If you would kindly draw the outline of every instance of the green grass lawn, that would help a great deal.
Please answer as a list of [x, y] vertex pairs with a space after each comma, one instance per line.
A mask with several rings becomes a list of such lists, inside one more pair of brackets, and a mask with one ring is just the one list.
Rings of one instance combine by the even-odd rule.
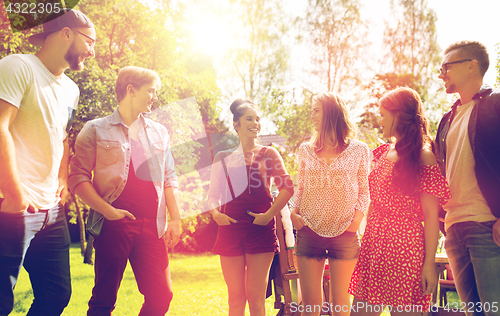
[[[170, 258], [174, 297], [168, 315], [176, 315], [180, 316], [191, 315], [227, 315], [227, 292], [219, 262], [219, 257], [215, 255], [188, 255], [172, 254]], [[80, 253], [79, 244], [73, 244], [70, 250], [71, 269], [73, 293], [69, 304], [62, 315], [71, 316], [86, 315], [87, 305], [90, 298], [94, 280], [93, 266], [83, 264], [83, 258]], [[126, 315], [137, 315], [143, 302], [143, 297], [139, 292], [130, 265], [128, 265], [123, 278], [118, 295], [117, 307], [112, 314], [117, 316]], [[26, 314], [33, 299], [32, 292], [27, 272], [23, 269], [20, 275], [19, 281], [15, 289], [15, 305], [12, 315], [18, 316]], [[272, 296], [266, 300], [267, 315], [276, 315], [277, 311], [274, 307], [274, 297]], [[450, 302], [458, 301], [458, 297], [455, 292], [450, 292], [448, 297]], [[388, 313], [383, 313], [383, 316], [388, 316]]]
[[[227, 289], [223, 279], [218, 256], [214, 255], [188, 255], [172, 254], [170, 258], [174, 297], [168, 315], [184, 316], [189, 315], [227, 315]], [[79, 244], [73, 244], [70, 250], [71, 269], [73, 293], [69, 304], [62, 315], [72, 316], [86, 315], [87, 305], [90, 298], [94, 280], [93, 266], [83, 264], [83, 258], [80, 253]], [[124, 315], [137, 315], [143, 302], [143, 297], [139, 292], [130, 265], [128, 265], [118, 294], [117, 306], [113, 314], [117, 316]], [[12, 315], [25, 315], [31, 304], [33, 297], [27, 272], [23, 268], [15, 291], [15, 306]], [[274, 315], [278, 312], [273, 308], [274, 298], [270, 297], [266, 302], [267, 315]]]

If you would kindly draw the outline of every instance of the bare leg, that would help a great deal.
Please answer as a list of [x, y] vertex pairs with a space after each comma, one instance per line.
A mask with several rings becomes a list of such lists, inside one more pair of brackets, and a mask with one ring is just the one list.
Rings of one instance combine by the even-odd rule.
[[245, 256], [239, 256], [233, 257], [225, 256], [220, 256], [220, 260], [223, 274], [228, 290], [228, 294], [229, 316], [244, 316], [246, 301], [245, 278], [246, 273], [245, 262]]
[[274, 252], [267, 252], [269, 253], [249, 254], [245, 254], [247, 269], [247, 279], [246, 285], [247, 297], [249, 305], [250, 315], [253, 316], [266, 316], [265, 303], [265, 297], [268, 281], [269, 272], [272, 261], [274, 257]]
[[357, 261], [357, 259], [351, 260], [331, 260], [330, 258], [329, 263], [330, 285], [331, 292], [330, 299], [331, 307], [333, 307], [333, 315], [338, 316], [350, 316], [350, 294], [348, 293], [348, 289], [353, 271]]
[[310, 259], [303, 256], [298, 256], [297, 261], [302, 298], [302, 303], [305, 309], [301, 316], [316, 316], [320, 315], [323, 299], [323, 294], [322, 281], [325, 263], [325, 258], [319, 261], [314, 258]]

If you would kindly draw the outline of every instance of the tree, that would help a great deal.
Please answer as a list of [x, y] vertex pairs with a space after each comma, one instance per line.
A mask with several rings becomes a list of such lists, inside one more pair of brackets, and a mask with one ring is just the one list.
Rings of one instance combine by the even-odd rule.
[[495, 69], [496, 67], [497, 73], [496, 84], [495, 84], [497, 88], [500, 88], [500, 43], [497, 43], [496, 45], [499, 49], [497, 53], [497, 63]]
[[[221, 134], [227, 130], [218, 118], [219, 109], [216, 104], [220, 97], [220, 92], [215, 79], [215, 72], [212, 59], [192, 49], [193, 44], [187, 36], [186, 23], [182, 6], [174, 7], [167, 1], [157, 1], [153, 7], [131, 0], [80, 0], [76, 9], [85, 13], [93, 22], [97, 31], [96, 57], [85, 62], [85, 70], [80, 72], [68, 72], [67, 75], [75, 81], [80, 89], [80, 99], [73, 128], [69, 136], [72, 153], [76, 137], [83, 126], [89, 120], [111, 114], [117, 106], [114, 90], [117, 75], [120, 68], [131, 65], [146, 67], [155, 70], [161, 78], [162, 86], [158, 94], [159, 104], [169, 115], [161, 118], [170, 133], [178, 175], [181, 195], [181, 209], [187, 214], [200, 214], [205, 208], [204, 204], [208, 178], [199, 174], [196, 169], [200, 159], [200, 143], [195, 135], [204, 135], [205, 131]], [[12, 33], [8, 25], [7, 19], [2, 15], [0, 35], [8, 41], [0, 46], [0, 57], [15, 53], [32, 53], [37, 50], [27, 42], [27, 36], [36, 31]], [[200, 215], [194, 216], [190, 219], [182, 222], [182, 237], [185, 243], [194, 243], [189, 227], [207, 223], [200, 219]], [[78, 210], [85, 211], [85, 206], [75, 196], [71, 196], [66, 206], [75, 221], [82, 223], [79, 219]], [[171, 102], [189, 98], [196, 101], [186, 108]], [[196, 124], [190, 119], [196, 117]]]
[[313, 45], [311, 50], [313, 54], [312, 59], [315, 66], [313, 73], [326, 81], [326, 91], [338, 93], [346, 87], [353, 87], [360, 82], [360, 74], [359, 70], [363, 59], [367, 57], [366, 50], [370, 44], [367, 38], [367, 27], [360, 15], [360, 2], [356, 0], [309, 0], [306, 16], [306, 21], [310, 39]]
[[[133, 0], [99, 0], [99, 5], [91, 0], [84, 0], [79, 3], [80, 7], [96, 25], [99, 40], [96, 46], [96, 57], [93, 64], [87, 66], [88, 72], [76, 73], [74, 79], [85, 91], [78, 118], [80, 122], [93, 118], [95, 114], [101, 115], [110, 113], [116, 105], [113, 89], [118, 69], [127, 65], [134, 65], [154, 69], [160, 76], [163, 85], [158, 94], [160, 109], [154, 111], [153, 117], [166, 126], [171, 136], [172, 151], [176, 162], [176, 170], [179, 178], [180, 208], [183, 212], [182, 216], [187, 218], [181, 222], [182, 233], [179, 248], [194, 249], [197, 242], [193, 237], [193, 227], [202, 230], [210, 222], [201, 214], [205, 209], [205, 202], [208, 183], [208, 173], [200, 174], [198, 166], [206, 151], [200, 138], [206, 137], [208, 133], [222, 133], [227, 130], [218, 117], [219, 110], [216, 104], [221, 95], [215, 79], [215, 72], [212, 59], [195, 50], [186, 30], [186, 23], [182, 6], [175, 7], [164, 1], [158, 1], [154, 8]], [[192, 102], [171, 103], [186, 99]]]
[[19, 29], [25, 30], [28, 26], [26, 18], [19, 14], [8, 14], [5, 8], [14, 1], [4, 1], [5, 6], [0, 5], [0, 38], [2, 38], [2, 43], [0, 46], [0, 59], [11, 54], [16, 54], [33, 53], [36, 49], [25, 39], [29, 36], [36, 33], [36, 29], [33, 29], [25, 31], [16, 31]]
[[289, 174], [293, 175], [298, 171], [298, 167], [296, 163], [296, 157], [300, 144], [308, 140], [312, 133], [313, 125], [310, 119], [310, 110], [313, 94], [309, 91], [303, 89], [301, 95], [297, 96], [298, 98], [293, 97], [289, 99], [286, 92], [275, 88], [272, 92], [268, 101], [263, 104], [263, 111], [269, 114], [272, 121], [277, 127], [277, 134], [287, 139], [286, 148], [277, 148], [282, 156], [287, 170]]
[[234, 40], [234, 47], [230, 49], [225, 59], [227, 65], [222, 65], [223, 71], [220, 78], [228, 92], [228, 98], [233, 99], [235, 95], [248, 98], [259, 104], [268, 97], [272, 89], [283, 85], [288, 66], [287, 62], [288, 48], [284, 41], [288, 31], [287, 18], [282, 9], [282, 0], [230, 0], [229, 14], [237, 16], [236, 24], [241, 25], [241, 29]]
[[[440, 58], [440, 49], [437, 43], [437, 36], [436, 25], [437, 17], [433, 10], [428, 8], [425, 0], [396, 0], [391, 0], [392, 16], [398, 17], [395, 23], [387, 22], [384, 34], [383, 44], [387, 51], [383, 62], [386, 72], [381, 69], [381, 73], [377, 74], [365, 88], [373, 101], [367, 104], [359, 125], [364, 137], [375, 147], [382, 132], [379, 128], [375, 113], [378, 111], [376, 101], [386, 92], [401, 87], [410, 87], [418, 92], [427, 108], [427, 116], [440, 111], [431, 122], [431, 130], [436, 131], [438, 118], [446, 105], [444, 96], [437, 96], [443, 91], [437, 80], [434, 70], [439, 68]], [[430, 96], [434, 91], [435, 95]]]
[[397, 4], [392, 0], [391, 3], [392, 16], [398, 17], [396, 24], [392, 26], [390, 22], [386, 22], [386, 27], [383, 41], [384, 45], [387, 49], [387, 53], [385, 57], [385, 64], [389, 66], [390, 72], [402, 75], [407, 74], [413, 74], [416, 78], [416, 84], [420, 87], [428, 87], [420, 93], [425, 100], [427, 91], [437, 79], [434, 70], [439, 68], [439, 64], [441, 60], [440, 49], [437, 43], [437, 34], [436, 25], [437, 17], [434, 11], [428, 8], [425, 0], [397, 0]]
[[380, 99], [384, 93], [395, 89], [399, 87], [409, 87], [420, 93], [424, 89], [417, 84], [417, 79], [416, 75], [405, 73], [406, 74], [388, 73], [385, 74], [377, 74], [365, 88], [374, 101], [371, 102], [364, 106], [364, 111], [361, 115], [361, 119], [358, 123], [361, 136], [368, 145], [372, 148], [377, 147], [380, 143], [383, 132], [378, 122], [378, 104], [376, 100]]

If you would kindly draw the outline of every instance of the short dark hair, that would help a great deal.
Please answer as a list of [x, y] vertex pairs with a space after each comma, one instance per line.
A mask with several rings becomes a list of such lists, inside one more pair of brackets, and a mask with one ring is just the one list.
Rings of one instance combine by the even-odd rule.
[[486, 47], [481, 43], [477, 41], [471, 41], [465, 40], [463, 41], [456, 42], [447, 47], [444, 53], [445, 55], [454, 50], [459, 50], [459, 54], [460, 58], [468, 58], [472, 59], [477, 60], [480, 68], [480, 72], [483, 77], [489, 67], [489, 56]]

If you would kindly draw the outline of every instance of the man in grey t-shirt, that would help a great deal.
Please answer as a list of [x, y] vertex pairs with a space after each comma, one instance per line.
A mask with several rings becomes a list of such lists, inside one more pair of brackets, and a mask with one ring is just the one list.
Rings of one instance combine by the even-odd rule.
[[0, 315], [8, 315], [13, 309], [13, 291], [22, 264], [29, 273], [35, 299], [27, 315], [60, 315], [68, 303], [71, 293], [69, 258], [70, 239], [63, 205], [67, 192], [66, 186], [69, 160], [68, 131], [78, 102], [79, 92], [78, 86], [63, 73], [67, 69], [78, 71], [84, 69], [83, 60], [93, 57], [96, 34], [93, 23], [82, 13], [73, 9], [50, 15], [43, 27], [43, 32], [29, 37], [31, 44], [43, 46], [35, 55], [11, 55], [0, 60], [0, 272]]

